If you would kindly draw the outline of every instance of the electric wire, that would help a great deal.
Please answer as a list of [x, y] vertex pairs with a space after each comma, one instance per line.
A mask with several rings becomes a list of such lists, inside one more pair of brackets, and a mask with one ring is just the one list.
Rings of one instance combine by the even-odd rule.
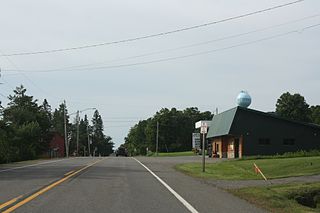
[[[52, 98], [56, 99], [58, 98], [54, 96], [45, 91], [34, 83], [26, 74], [22, 71], [18, 67], [10, 58], [11, 57], [6, 56], [5, 59], [11, 64], [12, 64], [13, 67], [15, 67], [17, 72], [19, 73], [32, 84], [34, 88], [35, 88], [44, 94], [50, 97], [54, 97]], [[0, 51], [1, 54], [4, 52]]]
[[[119, 68], [135, 66], [141, 65], [145, 65], [163, 62], [176, 60], [181, 59], [213, 53], [227, 50], [239, 47], [246, 46], [277, 38], [287, 36], [293, 34], [299, 33], [303, 33], [303, 31], [320, 26], [320, 23], [312, 25], [296, 30], [294, 30], [270, 36], [255, 40], [241, 43], [221, 48], [205, 51], [194, 53], [178, 56], [159, 59], [141, 62], [132, 63], [116, 65], [105, 66], [86, 68], [79, 69], [61, 70], [24, 70], [23, 72], [41, 73], [60, 72], [70, 72], [100, 70], [112, 69]], [[7, 71], [16, 71], [14, 70], [4, 70]]]
[[0, 57], [8, 56], [6, 57], [15, 56], [33, 55], [42, 54], [46, 54], [60, 52], [76, 50], [84, 49], [103, 46], [122, 43], [131, 42], [146, 39], [163, 36], [167, 35], [186, 31], [205, 27], [222, 23], [251, 16], [262, 13], [281, 8], [285, 7], [305, 1], [306, 0], [299, 0], [295, 1], [279, 5], [252, 12], [247, 13], [223, 19], [217, 21], [213, 21], [202, 24], [177, 29], [169, 31], [152, 34], [138, 37], [125, 39], [116, 41], [107, 42], [95, 44], [79, 46], [75, 47], [46, 50], [41, 51], [23, 52], [7, 54], [1, 54]]
[[[204, 45], [221, 41], [223, 41], [240, 37], [260, 32], [264, 32], [264, 31], [284, 26], [291, 24], [296, 23], [307, 20], [308, 19], [315, 18], [320, 16], [320, 14], [316, 14], [309, 16], [298, 19], [297, 19], [279, 24], [265, 27], [241, 33], [239, 33], [222, 37], [211, 40], [195, 43], [178, 47], [168, 49], [141, 54], [133, 56], [125, 57], [120, 58], [106, 61], [107, 62], [94, 63], [78, 65], [68, 66], [49, 70], [55, 71], [75, 68], [88, 67], [96, 65], [101, 65], [112, 62], [124, 61], [126, 60], [144, 57], [170, 52], [194, 47]], [[11, 75], [17, 75], [15, 74], [8, 74]]]

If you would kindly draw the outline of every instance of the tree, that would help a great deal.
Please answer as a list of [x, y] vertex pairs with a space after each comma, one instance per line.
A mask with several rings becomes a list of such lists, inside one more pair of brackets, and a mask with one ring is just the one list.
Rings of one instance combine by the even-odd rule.
[[65, 105], [63, 104], [65, 103], [61, 103], [58, 109], [55, 109], [55, 110], [52, 117], [52, 122], [53, 130], [58, 133], [62, 136], [64, 136], [65, 135], [64, 130], [64, 110], [66, 111], [66, 122], [70, 127], [69, 120], [69, 116], [67, 114], [68, 113]]
[[39, 106], [38, 122], [40, 127], [42, 143], [42, 149], [43, 151], [47, 150], [48, 146], [49, 143], [52, 137], [52, 133], [50, 131], [52, 128], [52, 116], [51, 107], [47, 101], [48, 100], [44, 99], [43, 104]]
[[145, 121], [139, 121], [139, 123], [135, 125], [135, 126], [131, 128], [126, 138], [125, 139], [125, 143], [124, 145], [128, 151], [128, 152], [131, 156], [134, 155], [146, 155], [147, 150], [146, 152], [147, 146], [150, 150], [151, 148], [151, 144], [147, 145], [146, 131], [145, 130], [147, 126], [149, 121], [147, 120], [143, 120]]
[[88, 137], [89, 131], [88, 133], [89, 127], [89, 123], [87, 117], [87, 115], [85, 115], [84, 119], [81, 119], [79, 123], [79, 149], [80, 155], [85, 155], [84, 150], [88, 151], [87, 146], [88, 148]]
[[276, 106], [276, 114], [284, 118], [303, 122], [308, 122], [310, 121], [309, 112], [309, 106], [306, 102], [304, 97], [297, 93], [292, 95], [288, 92], [284, 93], [283, 93], [277, 101]]
[[164, 108], [157, 112], [153, 117], [143, 121], [141, 121], [133, 127], [130, 130], [125, 140], [125, 146], [128, 150], [131, 155], [139, 154], [141, 155], [146, 154], [147, 147], [150, 150], [155, 151], [155, 146], [157, 127], [157, 121], [159, 124], [159, 143], [158, 152], [164, 152], [168, 151], [170, 152], [191, 150], [192, 146], [191, 138], [194, 131], [194, 125], [196, 121], [203, 120], [211, 120], [213, 116], [211, 112], [201, 112], [195, 107], [191, 107], [181, 111], [174, 108], [170, 109]]
[[26, 90], [22, 85], [14, 90], [14, 95], [11, 95], [8, 97], [10, 101], [8, 104], [8, 107], [3, 110], [3, 125], [8, 129], [10, 129], [8, 138], [8, 132], [3, 136], [7, 138], [9, 145], [9, 151], [10, 161], [32, 159], [42, 153], [47, 145], [46, 141], [44, 138], [44, 132], [46, 132], [48, 127], [41, 127], [39, 123], [44, 123], [41, 110], [36, 103], [38, 101], [33, 99], [33, 96], [29, 96], [26, 94]]
[[95, 151], [96, 149], [96, 153], [97, 153], [103, 156], [106, 156], [112, 153], [113, 151], [113, 145], [112, 138], [108, 136], [104, 136], [106, 135], [103, 133], [104, 128], [103, 126], [103, 122], [101, 116], [98, 111], [99, 110], [95, 110], [92, 120], [92, 139], [93, 143], [92, 146]]
[[310, 118], [311, 122], [316, 124], [320, 125], [320, 105], [315, 105], [317, 106], [311, 106], [310, 109]]

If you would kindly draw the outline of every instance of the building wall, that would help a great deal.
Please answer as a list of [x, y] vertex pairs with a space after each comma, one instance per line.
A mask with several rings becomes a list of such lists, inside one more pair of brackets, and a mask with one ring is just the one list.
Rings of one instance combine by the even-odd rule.
[[215, 138], [211, 140], [212, 146], [212, 155], [213, 157], [217, 157], [222, 158], [222, 138], [220, 137], [216, 137], [218, 138]]
[[52, 157], [64, 157], [65, 153], [65, 147], [64, 138], [58, 134], [56, 133], [54, 133], [54, 135], [50, 143], [49, 148], [50, 148], [49, 152], [49, 156]]
[[230, 131], [231, 135], [243, 135], [241, 146], [243, 156], [244, 155], [267, 155], [282, 154], [286, 152], [294, 152], [300, 150], [320, 149], [320, 128], [318, 128], [291, 122], [284, 120], [262, 115], [248, 111], [239, 110], [236, 115]]
[[238, 138], [239, 140], [238, 154], [238, 158], [241, 158], [242, 156], [242, 144], [243, 140], [242, 136], [236, 136], [229, 135], [225, 136], [213, 138], [211, 141], [212, 145], [212, 156], [215, 156], [215, 154], [218, 154], [219, 158], [235, 158], [236, 156], [235, 151], [235, 139]]

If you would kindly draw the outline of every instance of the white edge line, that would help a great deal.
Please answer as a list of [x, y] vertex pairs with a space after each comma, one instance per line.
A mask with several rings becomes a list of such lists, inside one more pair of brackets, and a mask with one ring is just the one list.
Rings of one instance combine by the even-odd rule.
[[34, 166], [46, 164], [53, 163], [65, 160], [67, 159], [59, 159], [61, 160], [49, 161], [48, 161], [40, 163], [34, 164], [23, 166], [11, 168], [2, 170], [0, 170], [0, 173], [13, 170], [25, 168], [29, 167], [33, 167]]
[[190, 204], [181, 196], [176, 192], [166, 183], [159, 177], [146, 166], [138, 160], [136, 158], [132, 157], [135, 161], [136, 161], [142, 166], [150, 173], [163, 185], [180, 201], [190, 212], [195, 213], [200, 213]]

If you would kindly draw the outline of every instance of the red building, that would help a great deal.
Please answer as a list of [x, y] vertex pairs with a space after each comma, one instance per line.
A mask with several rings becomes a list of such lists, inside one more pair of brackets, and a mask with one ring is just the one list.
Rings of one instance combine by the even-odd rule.
[[50, 142], [49, 147], [49, 156], [52, 157], [64, 157], [65, 155], [65, 144], [63, 136], [62, 136], [57, 133], [53, 133], [53, 136]]

